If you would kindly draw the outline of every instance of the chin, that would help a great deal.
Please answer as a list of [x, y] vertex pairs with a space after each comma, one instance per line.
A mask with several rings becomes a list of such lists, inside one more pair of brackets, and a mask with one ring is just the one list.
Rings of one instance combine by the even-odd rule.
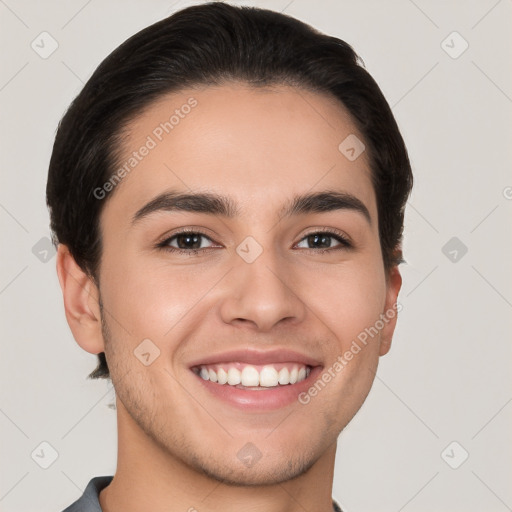
[[227, 485], [236, 487], [267, 486], [279, 484], [295, 479], [308, 472], [318, 459], [308, 458], [295, 455], [294, 457], [286, 460], [282, 459], [269, 461], [265, 460], [265, 455], [250, 468], [243, 465], [236, 457], [230, 465], [220, 459], [217, 461], [211, 459], [207, 461], [200, 461], [196, 460], [193, 464], [197, 470], [212, 479]]

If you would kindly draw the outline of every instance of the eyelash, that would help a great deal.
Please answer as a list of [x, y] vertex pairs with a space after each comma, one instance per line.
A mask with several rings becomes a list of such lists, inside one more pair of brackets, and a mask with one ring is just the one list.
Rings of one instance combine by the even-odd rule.
[[[185, 254], [188, 256], [194, 256], [213, 248], [191, 249], [182, 249], [169, 246], [170, 241], [179, 236], [184, 234], [195, 235], [200, 235], [213, 242], [213, 240], [205, 233], [197, 229], [185, 229], [157, 243], [156, 248], [162, 250], [177, 254]], [[329, 228], [325, 228], [322, 230], [312, 231], [299, 240], [299, 243], [311, 235], [326, 235], [334, 239], [340, 243], [339, 246], [322, 249], [300, 249], [303, 250], [310, 251], [321, 254], [342, 249], [352, 249], [353, 245], [345, 235], [335, 229]]]

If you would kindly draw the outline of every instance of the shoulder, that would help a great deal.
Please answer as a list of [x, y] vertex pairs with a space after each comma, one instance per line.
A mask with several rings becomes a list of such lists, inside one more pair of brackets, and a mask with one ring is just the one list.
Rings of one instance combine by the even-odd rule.
[[113, 476], [99, 476], [91, 479], [88, 484], [81, 497], [62, 512], [102, 512], [99, 502], [99, 492], [111, 483]]

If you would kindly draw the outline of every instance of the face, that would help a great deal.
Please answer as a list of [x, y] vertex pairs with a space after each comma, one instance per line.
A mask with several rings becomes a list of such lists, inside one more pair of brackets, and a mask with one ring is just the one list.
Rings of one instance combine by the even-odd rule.
[[[103, 248], [99, 279], [104, 325], [105, 351], [118, 401], [119, 427], [135, 437], [143, 434], [173, 458], [209, 475], [236, 484], [260, 484], [281, 482], [303, 473], [335, 446], [336, 438], [361, 406], [371, 387], [379, 356], [388, 351], [396, 315], [394, 305], [400, 286], [398, 270], [389, 277], [384, 270], [379, 242], [377, 207], [365, 151], [355, 161], [338, 149], [349, 134], [363, 140], [344, 109], [331, 97], [283, 86], [260, 90], [239, 84], [182, 91], [161, 99], [129, 124], [118, 165], [126, 170], [106, 204], [101, 217]], [[176, 199], [181, 193], [201, 197]]]

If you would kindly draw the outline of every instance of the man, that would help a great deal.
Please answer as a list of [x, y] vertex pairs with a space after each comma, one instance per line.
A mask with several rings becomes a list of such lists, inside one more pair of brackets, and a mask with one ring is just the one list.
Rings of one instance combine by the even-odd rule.
[[231, 6], [219, 2], [187, 8], [147, 28], [126, 41], [99, 66], [60, 123], [50, 165], [47, 196], [55, 242], [58, 246], [57, 268], [68, 322], [78, 345], [99, 357], [99, 366], [90, 376], [111, 378], [116, 392], [118, 427], [118, 465], [114, 476], [92, 478], [83, 496], [66, 511], [232, 511], [244, 508], [269, 512], [341, 510], [331, 497], [337, 436], [361, 407], [372, 385], [379, 358], [389, 350], [397, 317], [404, 207], [413, 182], [405, 145], [384, 97], [349, 45], [289, 17], [267, 10]]

